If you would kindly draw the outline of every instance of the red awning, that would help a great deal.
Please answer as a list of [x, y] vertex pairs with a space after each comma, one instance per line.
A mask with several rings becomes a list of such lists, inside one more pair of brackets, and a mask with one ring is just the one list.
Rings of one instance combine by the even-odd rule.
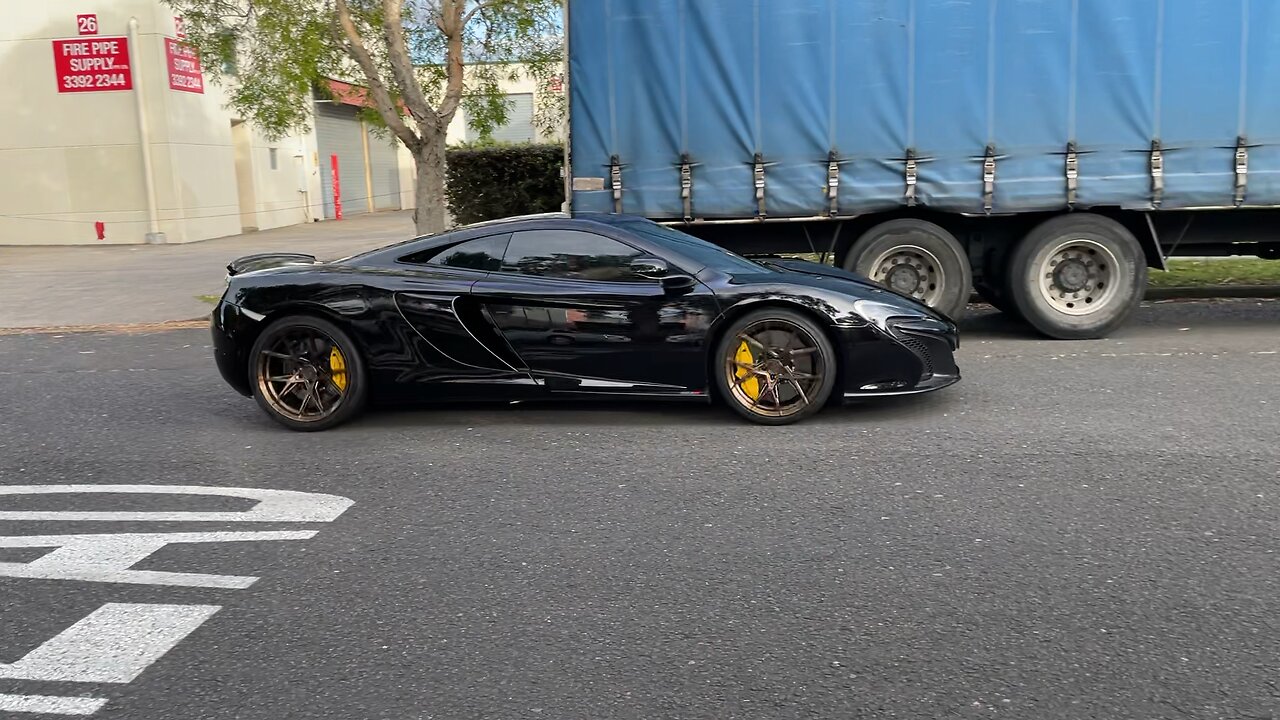
[[[335, 102], [358, 107], [372, 108], [376, 107], [367, 87], [325, 77], [324, 81]], [[407, 110], [402, 101], [398, 103], [402, 115], [407, 114]]]

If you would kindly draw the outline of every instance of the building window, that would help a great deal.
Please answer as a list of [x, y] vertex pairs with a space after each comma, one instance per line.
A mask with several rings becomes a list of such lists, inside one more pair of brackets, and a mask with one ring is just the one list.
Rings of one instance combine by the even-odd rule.
[[278, 170], [278, 149], [273, 147], [269, 149], [269, 161], [271, 170]]
[[236, 35], [227, 29], [219, 33], [218, 41], [220, 44], [223, 57], [221, 65], [221, 72], [226, 75], [234, 77], [238, 75], [238, 51]]

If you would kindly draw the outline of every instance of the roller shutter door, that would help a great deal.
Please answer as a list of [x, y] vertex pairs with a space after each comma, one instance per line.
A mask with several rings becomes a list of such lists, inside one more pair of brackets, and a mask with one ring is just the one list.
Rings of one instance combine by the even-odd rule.
[[[499, 142], [523, 143], [533, 141], [536, 135], [533, 122], [534, 114], [533, 94], [510, 94], [505, 96], [507, 107], [507, 122], [493, 130], [492, 139]], [[468, 125], [466, 132], [466, 138], [469, 142], [479, 139], [479, 134]]]
[[316, 103], [315, 120], [325, 218], [330, 219], [335, 217], [332, 188], [331, 156], [335, 154], [339, 157], [340, 196], [344, 217], [368, 212], [369, 208], [364, 151], [364, 132], [355, 107], [329, 102]]
[[397, 142], [385, 133], [380, 134], [369, 130], [368, 137], [369, 159], [374, 208], [379, 210], [401, 209], [400, 200], [399, 163]]

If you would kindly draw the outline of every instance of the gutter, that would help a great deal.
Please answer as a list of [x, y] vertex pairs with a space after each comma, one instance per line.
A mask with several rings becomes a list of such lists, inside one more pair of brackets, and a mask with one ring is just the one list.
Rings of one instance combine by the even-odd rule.
[[167, 242], [165, 234], [160, 230], [154, 176], [154, 166], [151, 150], [151, 135], [148, 121], [144, 87], [145, 83], [139, 59], [142, 54], [138, 39], [139, 22], [136, 17], [131, 17], [128, 23], [127, 35], [131, 56], [131, 71], [134, 81], [133, 93], [135, 100], [148, 218], [148, 230], [144, 240], [149, 244], [163, 244]]

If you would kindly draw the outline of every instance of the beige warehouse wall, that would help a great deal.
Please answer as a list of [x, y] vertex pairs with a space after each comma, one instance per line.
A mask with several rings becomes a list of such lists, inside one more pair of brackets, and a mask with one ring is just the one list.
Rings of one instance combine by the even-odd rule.
[[[145, 87], [160, 228], [172, 244], [240, 233], [242, 227], [230, 114], [224, 107], [226, 95], [206, 81], [204, 94], [175, 91], [168, 86], [164, 38], [175, 34], [172, 12], [157, 0], [46, 0], [40, 3], [0, 2], [0, 100], [8, 110], [0, 118], [0, 244], [88, 244], [145, 242], [147, 219], [140, 140], [134, 95], [140, 82]], [[250, 149], [257, 227], [263, 229], [305, 222], [320, 213], [314, 139], [309, 132], [274, 141], [254, 130]], [[97, 13], [101, 36], [126, 35], [129, 17], [137, 17], [140, 26], [137, 47], [132, 47], [134, 91], [57, 93], [52, 39], [77, 37], [76, 14]], [[96, 240], [94, 222], [106, 223], [106, 240]], [[277, 169], [270, 169], [270, 149], [276, 148]]]
[[[143, 165], [135, 97], [139, 86], [145, 89], [160, 231], [171, 244], [236, 234], [246, 226], [265, 229], [307, 222], [323, 217], [318, 149], [312, 129], [275, 140], [250, 127], [244, 177], [251, 178], [252, 192], [243, 192], [237, 179], [236, 153], [224, 91], [206, 81], [204, 94], [175, 91], [168, 86], [164, 39], [175, 34], [172, 11], [158, 0], [45, 0], [39, 3], [0, 2], [0, 101], [7, 110], [0, 117], [0, 245], [125, 244], [145, 242], [148, 228]], [[76, 14], [97, 14], [100, 36], [125, 36], [130, 16], [139, 19], [139, 40], [132, 49], [134, 91], [58, 93], [51, 40], [77, 37]], [[400, 148], [401, 206], [409, 210], [414, 204], [414, 170], [411, 156]], [[506, 93], [538, 92], [531, 78], [503, 82]], [[467, 117], [460, 111], [449, 128], [450, 143], [464, 139]], [[252, 197], [252, 210], [242, 215], [241, 197]], [[105, 239], [97, 240], [95, 222], [105, 223]], [[276, 167], [269, 162], [274, 149]]]
[[142, 190], [142, 165], [137, 152], [136, 115], [131, 92], [57, 93], [51, 39], [76, 36], [75, 14], [98, 12], [103, 35], [124, 35], [128, 16], [143, 10], [149, 20], [153, 10], [147, 2], [92, 0], [73, 4], [60, 0], [43, 3], [4, 3], [0, 8], [0, 101], [7, 110], [0, 117], [0, 184], [0, 244], [41, 244], [95, 242], [94, 221], [106, 222], [108, 242], [139, 242], [146, 231], [145, 195]]
[[[262, 230], [310, 222], [314, 219], [323, 217], [323, 208], [320, 202], [320, 180], [317, 166], [315, 137], [313, 132], [297, 133], [281, 138], [269, 138], [250, 124], [246, 124], [249, 145], [247, 159], [250, 166], [251, 193], [256, 201], [252, 220], [246, 219], [246, 226]], [[225, 95], [219, 87], [208, 87], [207, 91], [221, 105], [225, 105]], [[223, 120], [230, 129], [234, 115], [226, 113]], [[272, 168], [271, 159], [273, 149], [276, 157], [276, 166]]]

